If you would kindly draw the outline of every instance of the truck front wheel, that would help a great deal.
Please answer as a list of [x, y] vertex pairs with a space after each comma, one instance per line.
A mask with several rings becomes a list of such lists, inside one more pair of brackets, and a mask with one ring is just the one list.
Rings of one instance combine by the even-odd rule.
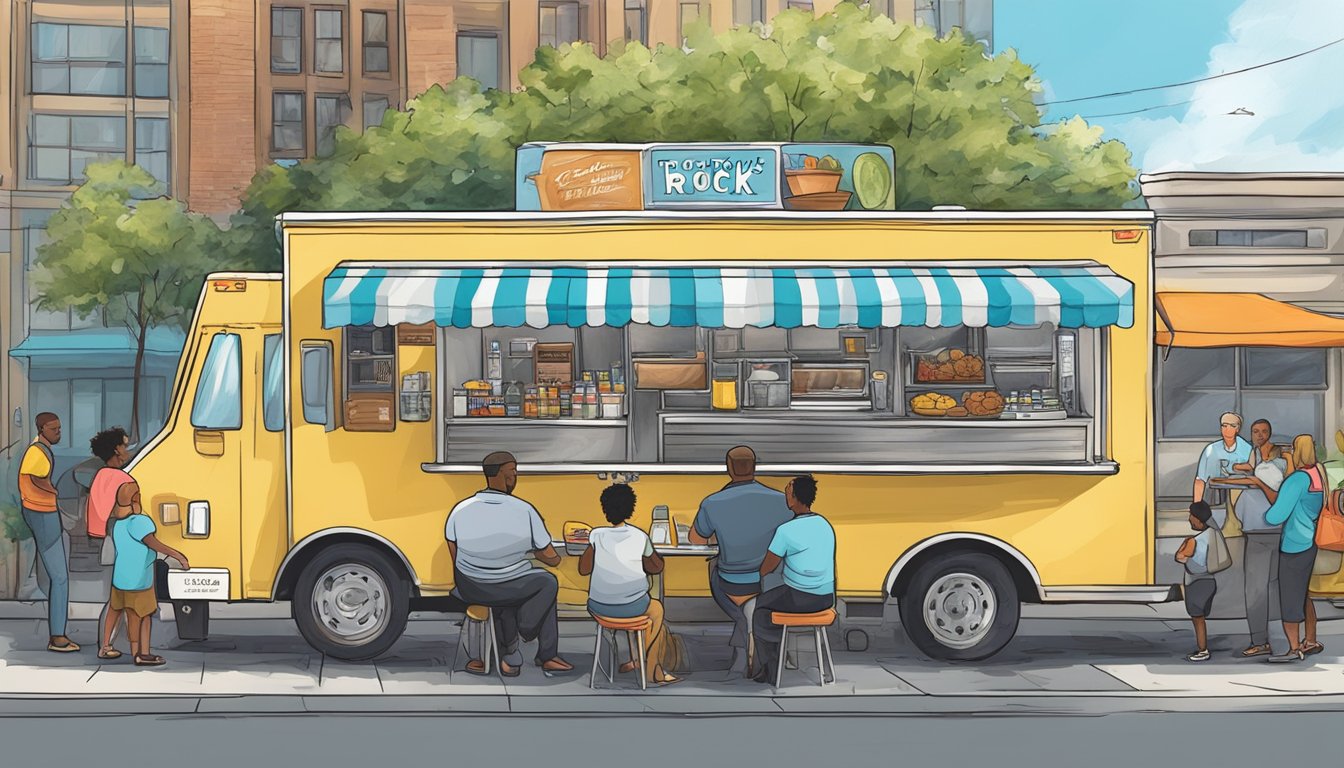
[[349, 543], [336, 545], [321, 552], [308, 563], [300, 574], [292, 600], [292, 613], [300, 632], [313, 648], [335, 658], [354, 661], [371, 659], [388, 651], [404, 632], [409, 612], [410, 585], [402, 569], [385, 554], [371, 547]]
[[1013, 638], [1020, 615], [1019, 597], [1011, 574], [999, 560], [987, 554], [972, 552], [962, 552], [933, 559], [920, 566], [898, 602], [901, 623], [907, 635], [920, 651], [932, 658], [943, 660], [968, 661], [986, 659], [999, 651]]

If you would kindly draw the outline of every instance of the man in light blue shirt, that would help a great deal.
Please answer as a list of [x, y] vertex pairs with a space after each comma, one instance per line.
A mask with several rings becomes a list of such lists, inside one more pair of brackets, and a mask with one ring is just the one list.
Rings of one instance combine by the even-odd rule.
[[773, 611], [789, 613], [815, 613], [833, 607], [835, 592], [835, 533], [829, 522], [812, 510], [817, 491], [817, 481], [810, 475], [800, 475], [791, 480], [785, 491], [787, 503], [794, 517], [776, 529], [760, 569], [761, 578], [783, 565], [784, 584], [760, 595], [753, 618], [753, 626], [758, 658], [764, 667], [754, 678], [761, 683], [776, 680], [782, 629], [771, 621]]
[[1238, 414], [1229, 412], [1223, 414], [1220, 418], [1221, 439], [1208, 444], [1201, 453], [1193, 486], [1192, 501], [1203, 501], [1209, 479], [1229, 475], [1233, 465], [1247, 463], [1250, 458], [1252, 446], [1238, 434], [1243, 421]]

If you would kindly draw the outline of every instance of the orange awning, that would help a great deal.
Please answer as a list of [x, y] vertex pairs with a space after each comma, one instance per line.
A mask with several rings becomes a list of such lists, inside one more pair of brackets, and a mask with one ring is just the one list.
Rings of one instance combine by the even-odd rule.
[[1240, 293], [1161, 292], [1156, 294], [1157, 321], [1156, 326], [1156, 344], [1163, 347], [1206, 348], [1241, 346], [1305, 347], [1344, 347], [1344, 319], [1318, 313], [1257, 294]]

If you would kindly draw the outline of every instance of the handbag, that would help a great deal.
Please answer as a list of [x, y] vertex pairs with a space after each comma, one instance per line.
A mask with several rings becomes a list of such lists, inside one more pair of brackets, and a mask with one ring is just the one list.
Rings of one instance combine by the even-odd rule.
[[1318, 549], [1335, 552], [1344, 552], [1344, 511], [1341, 511], [1341, 502], [1344, 495], [1344, 489], [1337, 489], [1327, 493], [1323, 507], [1318, 517], [1314, 540]]
[[1224, 535], [1218, 527], [1210, 526], [1211, 534], [1207, 554], [1206, 565], [1208, 573], [1214, 574], [1230, 568], [1232, 564], [1232, 559]]

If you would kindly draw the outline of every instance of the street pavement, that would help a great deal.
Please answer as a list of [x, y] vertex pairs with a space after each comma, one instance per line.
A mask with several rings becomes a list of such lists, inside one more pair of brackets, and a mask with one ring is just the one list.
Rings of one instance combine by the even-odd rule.
[[[79, 654], [63, 655], [45, 652], [45, 624], [37, 617], [0, 619], [0, 715], [361, 712], [579, 713], [696, 715], [922, 713], [1098, 714], [1147, 711], [1239, 711], [1344, 709], [1344, 612], [1321, 602], [1323, 653], [1288, 667], [1234, 657], [1246, 643], [1243, 621], [1211, 621], [1213, 660], [1196, 666], [1182, 657], [1193, 648], [1192, 632], [1177, 603], [1158, 606], [1026, 606], [1017, 638], [1001, 654], [983, 662], [952, 664], [924, 659], [893, 625], [857, 624], [831, 630], [838, 680], [820, 688], [809, 637], [796, 654], [800, 669], [786, 671], [782, 689], [728, 677], [727, 624], [674, 624], [684, 642], [692, 670], [680, 684], [640, 692], [635, 675], [618, 675], [616, 685], [589, 690], [587, 673], [592, 664], [593, 624], [583, 621], [562, 621], [562, 653], [577, 669], [572, 675], [548, 678], [529, 662], [517, 679], [465, 674], [458, 646], [459, 615], [417, 614], [393, 652], [372, 662], [350, 663], [323, 657], [306, 645], [287, 616], [288, 606], [217, 606], [208, 641], [179, 642], [171, 622], [156, 622], [154, 647], [169, 661], [162, 669], [135, 668], [127, 655], [111, 663], [97, 660], [92, 605], [76, 611], [71, 636], [86, 647]], [[38, 603], [17, 610], [41, 611]]]

